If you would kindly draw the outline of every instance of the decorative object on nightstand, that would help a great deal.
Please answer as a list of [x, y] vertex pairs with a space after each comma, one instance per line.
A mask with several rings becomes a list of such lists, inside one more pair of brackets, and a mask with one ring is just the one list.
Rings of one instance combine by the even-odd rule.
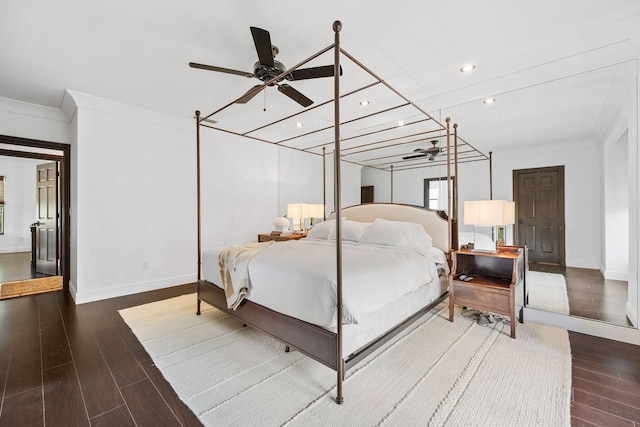
[[[502, 240], [498, 242], [498, 246], [504, 246], [504, 227], [508, 224], [514, 224], [515, 220], [515, 203], [502, 200], [483, 200], [479, 201], [464, 201], [464, 225], [473, 225], [475, 237], [475, 227], [492, 227], [492, 236], [493, 234], [493, 227], [502, 227]], [[474, 251], [483, 251], [496, 252], [496, 247], [485, 246], [480, 242], [475, 242], [474, 238]]]
[[290, 228], [290, 224], [288, 219], [284, 217], [277, 217], [279, 218], [275, 218], [273, 222], [274, 230], [276, 232], [282, 233], [289, 230]]
[[519, 321], [523, 323], [523, 315], [524, 297], [526, 290], [526, 246], [502, 246], [496, 253], [486, 252], [479, 252], [468, 249], [463, 249], [453, 252], [453, 266], [449, 281], [449, 320], [454, 321], [454, 305], [464, 306], [502, 315], [509, 317], [511, 337], [516, 338], [516, 307], [519, 307]]

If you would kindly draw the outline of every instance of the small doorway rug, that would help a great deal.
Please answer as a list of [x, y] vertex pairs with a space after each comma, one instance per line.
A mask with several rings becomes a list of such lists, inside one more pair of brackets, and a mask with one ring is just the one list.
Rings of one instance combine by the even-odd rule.
[[527, 286], [528, 301], [527, 306], [531, 308], [568, 315], [570, 312], [568, 299], [565, 279], [562, 274], [549, 273], [534, 271], [527, 271]]
[[348, 372], [344, 386], [344, 405], [335, 404], [335, 372], [295, 351], [286, 353], [282, 344], [204, 304], [201, 317], [195, 315], [196, 295], [191, 294], [119, 311], [178, 395], [206, 426], [281, 426], [316, 426], [339, 425], [362, 426], [388, 425], [395, 426], [420, 425], [443, 426], [570, 426], [571, 357], [567, 330], [531, 322], [517, 325], [517, 339], [509, 338], [509, 325], [499, 322], [485, 328], [457, 313], [454, 322], [449, 322], [446, 304], [440, 305]]
[[53, 276], [49, 277], [37, 278], [32, 279], [10, 282], [0, 284], [0, 299], [10, 298], [34, 294], [52, 291], [61, 290], [63, 286], [62, 276]]

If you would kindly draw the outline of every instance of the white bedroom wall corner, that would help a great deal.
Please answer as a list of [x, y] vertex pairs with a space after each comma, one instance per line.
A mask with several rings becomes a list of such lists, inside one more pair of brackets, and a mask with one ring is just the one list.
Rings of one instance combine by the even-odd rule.
[[173, 278], [195, 278], [196, 266], [195, 136], [192, 122], [106, 100], [72, 92], [72, 97], [78, 108], [73, 114], [76, 132], [72, 146], [72, 188], [71, 227], [72, 241], [71, 256], [72, 264], [71, 281], [75, 287], [74, 297], [77, 303], [108, 297], [179, 284]]

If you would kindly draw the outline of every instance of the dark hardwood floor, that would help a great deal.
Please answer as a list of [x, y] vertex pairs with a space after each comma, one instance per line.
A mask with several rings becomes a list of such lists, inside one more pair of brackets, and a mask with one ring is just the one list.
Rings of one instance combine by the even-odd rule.
[[572, 426], [640, 427], [640, 346], [613, 341], [577, 333], [570, 332], [569, 336], [572, 350]]
[[17, 253], [6, 253], [0, 254], [0, 283], [45, 277], [45, 274], [37, 273], [31, 268], [31, 252], [19, 252]]
[[0, 301], [0, 394], [2, 398], [0, 409], [0, 426], [196, 426], [201, 424], [190, 410], [183, 404], [155, 366], [142, 346], [118, 314], [117, 310], [196, 291], [195, 284], [181, 286], [76, 306], [68, 293], [61, 291]]
[[[194, 292], [195, 284], [181, 286], [75, 306], [68, 293], [61, 291], [0, 301], [0, 426], [196, 426], [200, 424], [194, 414], [182, 403], [118, 313], [120, 309]], [[617, 426], [640, 427], [640, 347], [570, 332], [573, 363], [572, 426]]]
[[529, 263], [529, 270], [563, 274], [565, 278], [570, 311], [570, 315], [591, 319], [624, 326], [632, 326], [626, 316], [626, 308], [628, 285], [627, 281], [621, 281], [605, 279], [599, 270], [559, 266], [551, 264], [535, 263]]

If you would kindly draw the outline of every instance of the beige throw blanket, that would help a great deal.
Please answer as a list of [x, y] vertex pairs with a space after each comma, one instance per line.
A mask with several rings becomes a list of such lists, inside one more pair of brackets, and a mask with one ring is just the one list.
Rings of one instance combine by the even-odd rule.
[[265, 242], [241, 244], [229, 247], [220, 252], [218, 258], [222, 283], [225, 293], [228, 308], [236, 310], [247, 294], [249, 289], [248, 265], [251, 259], [261, 251], [275, 242], [273, 241]]

